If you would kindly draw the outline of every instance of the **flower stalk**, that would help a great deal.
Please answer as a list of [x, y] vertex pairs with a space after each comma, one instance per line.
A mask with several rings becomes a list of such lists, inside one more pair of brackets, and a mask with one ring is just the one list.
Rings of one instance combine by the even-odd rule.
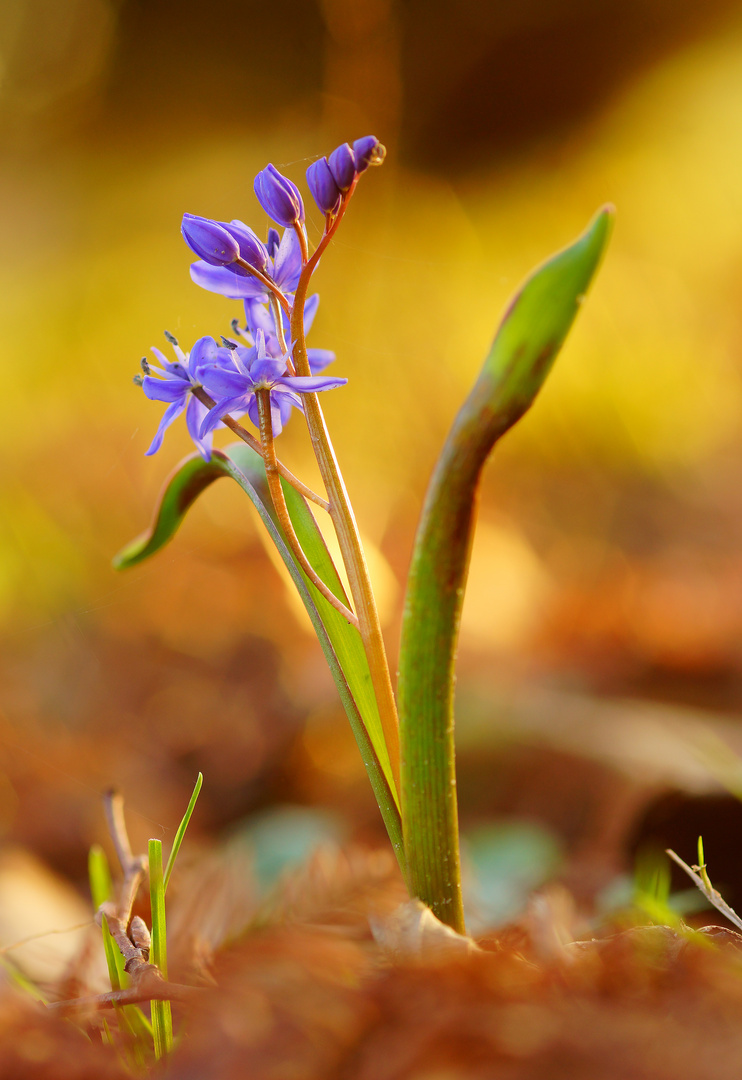
[[[378, 612], [358, 528], [320, 404], [315, 394], [306, 394], [304, 400], [305, 413], [313, 448], [328, 496], [330, 516], [337, 535], [370, 672], [395, 783], [399, 786], [399, 728], [396, 705]], [[297, 287], [291, 321], [291, 337], [294, 342], [294, 361], [298, 375], [310, 374], [304, 327], [304, 306], [310, 278], [320, 256], [340, 221], [353, 191], [353, 186], [344, 198], [339, 212], [325, 233], [318, 247], [303, 269]]]
[[293, 527], [281, 486], [273, 436], [270, 399], [270, 390], [266, 388], [256, 390], [260, 425], [261, 444], [268, 486], [275, 511], [289, 546], [298, 563], [311, 582], [331, 605], [352, 625], [358, 628], [358, 618], [333, 593], [315, 571], [304, 554]]

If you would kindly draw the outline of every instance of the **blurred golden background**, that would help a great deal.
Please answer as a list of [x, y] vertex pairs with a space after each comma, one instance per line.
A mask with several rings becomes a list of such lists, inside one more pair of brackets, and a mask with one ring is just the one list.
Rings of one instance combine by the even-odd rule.
[[[0, 259], [4, 404], [0, 440], [0, 835], [81, 880], [89, 841], [103, 835], [98, 793], [113, 784], [126, 792], [135, 840], [171, 836], [199, 768], [206, 778], [193, 835], [220, 835], [259, 810], [285, 804], [333, 808], [341, 835], [374, 840], [380, 823], [318, 648], [267, 553], [249, 504], [225, 483], [206, 494], [173, 544], [153, 561], [117, 577], [110, 557], [146, 525], [163, 478], [190, 446], [184, 428], [171, 428], [157, 457], [143, 457], [161, 415], [132, 383], [140, 357], [170, 329], [187, 349], [199, 335], [225, 333], [240, 307], [193, 286], [178, 225], [183, 211], [267, 225], [251, 189], [254, 173], [270, 160], [301, 185], [306, 165], [341, 142], [373, 132], [389, 147], [386, 163], [363, 179], [342, 230], [315, 277], [323, 302], [309, 343], [338, 353], [333, 371], [351, 381], [323, 402], [373, 564], [393, 655], [406, 567], [425, 483], [448, 426], [476, 373], [510, 294], [533, 265], [575, 236], [602, 202], [615, 202], [619, 220], [606, 263], [541, 399], [497, 452], [488, 470], [462, 633], [460, 670], [462, 805], [467, 828], [509, 819], [540, 824], [577, 866], [582, 852], [600, 885], [622, 866], [626, 831], [651, 791], [714, 789], [735, 765], [719, 746], [691, 752], [677, 733], [717, 732], [733, 742], [742, 698], [742, 10], [737, 2], [532, 0], [528, 3], [394, 0], [198, 4], [188, 0], [6, 0], [0, 11]], [[282, 438], [282, 458], [300, 475], [314, 476], [306, 436], [297, 417]], [[641, 699], [664, 707], [612, 706], [606, 699]], [[319, 214], [309, 209], [309, 235], [318, 236]]]

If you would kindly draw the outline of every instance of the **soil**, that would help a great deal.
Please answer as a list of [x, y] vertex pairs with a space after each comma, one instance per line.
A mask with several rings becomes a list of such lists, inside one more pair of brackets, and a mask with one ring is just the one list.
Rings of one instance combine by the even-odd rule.
[[[428, 925], [422, 933], [386, 851], [320, 855], [302, 875], [292, 878], [240, 938], [210, 953], [192, 920], [189, 935], [181, 922], [175, 954], [178, 979], [196, 986], [186, 1007], [175, 1009], [176, 1031], [183, 1033], [170, 1061], [156, 1074], [174, 1080], [250, 1078], [256, 1080], [612, 1080], [737, 1079], [742, 1063], [742, 936], [718, 926], [695, 932], [663, 926], [603, 927], [590, 940], [567, 942], [574, 907], [564, 889], [547, 891], [534, 898], [522, 920], [475, 944]], [[88, 1011], [63, 1020], [8, 984], [0, 1002], [0, 1075], [7, 1079], [105, 1080], [132, 1075], [103, 1039], [102, 1015], [115, 1034], [114, 1014]]]

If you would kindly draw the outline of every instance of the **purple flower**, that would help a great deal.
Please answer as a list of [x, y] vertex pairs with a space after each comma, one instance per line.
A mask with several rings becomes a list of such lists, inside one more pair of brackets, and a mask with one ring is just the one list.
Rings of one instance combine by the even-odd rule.
[[342, 194], [331, 170], [327, 158], [323, 157], [316, 161], [307, 169], [306, 176], [309, 188], [319, 208], [324, 215], [336, 212], [340, 205]]
[[150, 456], [157, 452], [162, 444], [165, 431], [185, 409], [187, 427], [191, 437], [204, 458], [208, 461], [211, 455], [212, 436], [202, 437], [199, 429], [208, 412], [207, 408], [190, 393], [192, 385], [198, 385], [194, 375], [197, 365], [218, 361], [219, 350], [213, 338], [204, 336], [196, 342], [189, 354], [185, 354], [175, 341], [171, 338], [177, 362], [168, 361], [159, 348], [152, 349], [162, 366], [143, 364], [147, 375], [141, 380], [142, 389], [149, 399], [168, 403], [151, 445], [145, 453]]
[[378, 165], [382, 163], [386, 155], [386, 149], [375, 136], [367, 136], [355, 141], [353, 145], [353, 150], [356, 172], [360, 173], [364, 171], [371, 165]]
[[304, 222], [304, 208], [300, 192], [294, 183], [279, 172], [271, 163], [255, 176], [254, 189], [259, 202], [269, 217], [284, 227], [290, 227]]
[[223, 266], [231, 264], [240, 256], [240, 248], [237, 240], [220, 224], [210, 219], [189, 214], [184, 214], [181, 227], [182, 234], [188, 246], [208, 264], [216, 266]]
[[345, 192], [351, 187], [356, 175], [356, 165], [353, 151], [348, 143], [343, 143], [333, 151], [328, 160], [329, 168], [340, 191]]
[[228, 413], [246, 411], [255, 425], [259, 427], [256, 390], [269, 389], [273, 432], [275, 436], [280, 434], [294, 407], [302, 410], [301, 395], [336, 388], [345, 384], [348, 380], [339, 378], [289, 376], [285, 374], [289, 352], [276, 359], [268, 355], [263, 330], [257, 329], [255, 346], [247, 349], [239, 347], [230, 351], [231, 368], [212, 362], [200, 365], [196, 371], [196, 376], [218, 403], [209, 412], [201, 426], [200, 434], [203, 439]]
[[[267, 299], [270, 290], [252, 275], [238, 276], [234, 266], [217, 266], [202, 260], [191, 265], [190, 271], [192, 280], [198, 285], [210, 291], [224, 295], [231, 299]], [[293, 229], [286, 229], [279, 243], [277, 231], [271, 228], [266, 249], [269, 258], [263, 270], [285, 295], [293, 293], [297, 286], [302, 267], [302, 257], [298, 238]]]
[[[246, 262], [260, 271], [264, 271], [268, 263], [269, 256], [265, 246], [259, 239], [253, 230], [239, 220], [234, 220], [229, 223], [222, 222], [218, 223], [231, 235], [238, 244], [240, 257]], [[250, 273], [241, 267], [233, 264], [231, 268], [234, 272], [244, 274]]]
[[[263, 331], [267, 355], [278, 359], [282, 354], [271, 311], [261, 301], [247, 298], [244, 303], [246, 322], [246, 329], [236, 331], [251, 346], [255, 345], [257, 330]], [[308, 347], [307, 353], [311, 374], [316, 375], [336, 359], [333, 351]], [[319, 294], [314, 294], [306, 300], [304, 310], [304, 320], [305, 334], [311, 329], [319, 304]], [[282, 311], [284, 335], [287, 340], [290, 335], [290, 327], [288, 317]]]

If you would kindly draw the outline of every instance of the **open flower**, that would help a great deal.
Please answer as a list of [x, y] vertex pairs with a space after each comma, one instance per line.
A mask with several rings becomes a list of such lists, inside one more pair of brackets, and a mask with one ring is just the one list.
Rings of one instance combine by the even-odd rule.
[[259, 419], [256, 390], [269, 389], [273, 435], [279, 435], [288, 420], [292, 408], [303, 409], [300, 395], [332, 389], [346, 384], [347, 379], [318, 376], [290, 376], [285, 373], [290, 351], [276, 359], [268, 355], [264, 332], [258, 328], [256, 332], [256, 345], [251, 348], [238, 347], [228, 351], [232, 365], [231, 369], [224, 365], [219, 357], [214, 361], [197, 366], [196, 376], [217, 403], [208, 413], [201, 426], [200, 435], [204, 439], [227, 414], [246, 411], [254, 424], [259, 428]]
[[[198, 285], [210, 291], [224, 295], [231, 299], [268, 299], [269, 289], [254, 276], [248, 274], [239, 267], [224, 265], [214, 265], [202, 259], [191, 265], [191, 278]], [[302, 267], [302, 257], [298, 237], [293, 229], [287, 229], [280, 241], [276, 230], [271, 228], [266, 246], [268, 259], [262, 270], [285, 295], [293, 293], [298, 283]]]
[[200, 433], [201, 424], [208, 412], [207, 408], [191, 394], [191, 387], [198, 384], [194, 374], [197, 365], [220, 362], [219, 353], [228, 350], [220, 350], [212, 337], [203, 337], [195, 343], [189, 354], [184, 353], [175, 340], [170, 339], [177, 358], [175, 362], [168, 361], [162, 352], [154, 346], [152, 350], [160, 362], [161, 367], [142, 362], [146, 375], [141, 381], [142, 390], [149, 399], [168, 403], [153, 440], [145, 454], [151, 455], [157, 452], [162, 444], [165, 431], [185, 409], [187, 427], [192, 439], [205, 459], [210, 460], [212, 439], [211, 430], [205, 438]]
[[[247, 329], [238, 331], [251, 347], [255, 344], [257, 331], [262, 330], [264, 334], [266, 351], [269, 356], [277, 359], [283, 354], [276, 331], [272, 313], [267, 306], [258, 300], [245, 299], [244, 304]], [[307, 348], [307, 354], [310, 371], [314, 375], [324, 370], [335, 358], [335, 353], [329, 350], [313, 348]], [[319, 305], [319, 294], [314, 294], [306, 300], [304, 308], [304, 322], [305, 334], [310, 330]], [[290, 323], [286, 313], [282, 312], [284, 336], [290, 338]]]

